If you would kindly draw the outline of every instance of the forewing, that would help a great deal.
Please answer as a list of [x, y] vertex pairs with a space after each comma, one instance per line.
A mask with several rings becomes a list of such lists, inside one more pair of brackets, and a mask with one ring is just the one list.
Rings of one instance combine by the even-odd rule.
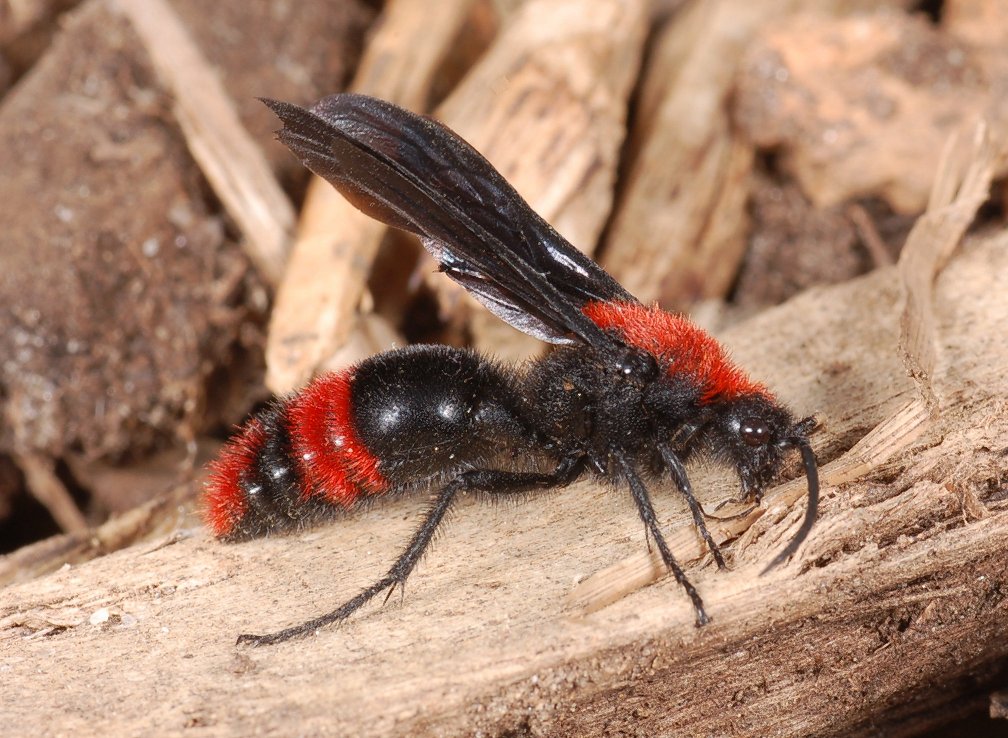
[[580, 311], [588, 301], [635, 300], [611, 276], [562, 237], [534, 211], [481, 154], [445, 126], [381, 100], [353, 93], [327, 97], [308, 110], [291, 104], [264, 99], [285, 125], [277, 136], [313, 171], [327, 180], [364, 213], [390, 225], [417, 234], [445, 272], [502, 319], [525, 332], [552, 343], [584, 342], [608, 353], [618, 351], [618, 341], [602, 331]]

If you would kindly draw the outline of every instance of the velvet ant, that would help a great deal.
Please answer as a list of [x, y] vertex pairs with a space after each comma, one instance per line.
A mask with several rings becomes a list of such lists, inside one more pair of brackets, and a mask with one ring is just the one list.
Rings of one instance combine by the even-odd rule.
[[366, 215], [417, 235], [443, 271], [507, 323], [558, 348], [522, 367], [502, 366], [470, 350], [420, 344], [376, 355], [338, 373], [321, 375], [299, 392], [275, 402], [245, 424], [212, 465], [205, 496], [206, 519], [213, 532], [223, 540], [245, 539], [307, 524], [373, 495], [427, 488], [438, 490], [423, 522], [387, 574], [334, 611], [277, 633], [239, 636], [238, 643], [272, 644], [342, 621], [375, 596], [403, 586], [457, 496], [467, 491], [510, 496], [561, 487], [585, 472], [628, 487], [647, 531], [666, 565], [692, 601], [698, 626], [709, 622], [702, 600], [665, 543], [645, 481], [669, 476], [685, 498], [697, 528], [720, 568], [726, 566], [691, 488], [684, 463], [699, 456], [735, 467], [744, 497], [758, 500], [791, 448], [800, 451], [808, 483], [808, 506], [798, 533], [767, 569], [793, 555], [815, 522], [818, 493], [817, 463], [807, 438], [815, 426], [814, 418], [797, 419], [763, 386], [747, 378], [712, 337], [685, 318], [640, 303], [599, 266], [576, 249], [537, 214], [481, 154], [445, 126], [381, 100], [351, 93], [326, 97], [310, 109], [264, 99], [285, 126], [276, 134], [310, 169], [326, 179]]

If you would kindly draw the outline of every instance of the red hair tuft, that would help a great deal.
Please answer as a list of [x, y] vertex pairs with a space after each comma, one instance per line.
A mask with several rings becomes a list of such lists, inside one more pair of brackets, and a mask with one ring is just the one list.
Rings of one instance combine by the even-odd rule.
[[742, 370], [732, 363], [726, 351], [715, 339], [684, 316], [666, 312], [655, 305], [645, 306], [637, 303], [596, 301], [586, 304], [582, 311], [602, 329], [617, 329], [629, 344], [652, 354], [664, 365], [669, 376], [686, 376], [698, 385], [701, 393], [700, 402], [704, 404], [719, 400], [728, 400], [747, 395], [758, 394], [771, 397], [765, 386], [751, 380]]
[[296, 396], [290, 400], [287, 411], [293, 453], [302, 473], [304, 496], [319, 494], [332, 502], [344, 505], [352, 504], [363, 491], [367, 494], [376, 494], [387, 488], [388, 483], [378, 469], [378, 459], [371, 454], [356, 433], [351, 402], [352, 368], [341, 372], [325, 374], [316, 378]]
[[264, 427], [258, 419], [251, 419], [223, 447], [218, 457], [209, 466], [210, 473], [206, 483], [203, 501], [203, 517], [215, 536], [223, 537], [232, 533], [245, 515], [248, 507], [246, 492], [242, 487], [242, 477], [254, 464], [265, 442]]

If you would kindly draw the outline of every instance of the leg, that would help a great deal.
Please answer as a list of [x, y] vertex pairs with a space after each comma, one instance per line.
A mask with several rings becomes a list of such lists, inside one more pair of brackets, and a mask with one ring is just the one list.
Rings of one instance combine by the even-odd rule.
[[547, 489], [566, 486], [584, 469], [585, 458], [581, 453], [563, 458], [551, 473], [522, 472], [512, 472], [493, 470], [482, 470], [465, 473], [471, 479], [466, 489], [481, 490], [493, 495], [520, 494], [530, 492], [537, 489]]
[[684, 465], [675, 453], [668, 446], [660, 445], [659, 448], [663, 459], [681, 493], [685, 498], [691, 511], [695, 525], [706, 543], [720, 569], [726, 568], [725, 562], [718, 546], [710, 534], [705, 524], [705, 514], [701, 506], [694, 496]]
[[631, 489], [632, 495], [644, 524], [654, 540], [666, 566], [672, 573], [678, 583], [684, 588], [691, 600], [696, 614], [696, 626], [701, 626], [710, 622], [710, 618], [706, 615], [702, 600], [694, 587], [688, 580], [683, 570], [672, 554], [662, 534], [647, 490], [636, 471], [626, 458], [619, 454], [614, 454], [617, 462]]
[[[721, 515], [704, 512], [704, 518], [715, 520], [722, 522], [737, 520], [742, 519], [750, 515], [756, 509], [757, 505], [751, 505], [750, 507], [740, 512], [729, 515]], [[719, 511], [727, 505], [732, 504], [738, 504], [737, 500], [729, 498], [724, 500], [715, 507], [715, 511]]]
[[531, 489], [561, 486], [570, 482], [581, 463], [580, 457], [571, 457], [563, 460], [552, 473], [516, 473], [494, 470], [475, 470], [464, 472], [447, 484], [438, 497], [408, 545], [383, 578], [379, 580], [334, 611], [298, 625], [270, 634], [261, 635], [243, 634], [238, 637], [237, 644], [269, 645], [310, 634], [322, 627], [344, 620], [382, 591], [388, 590], [389, 597], [397, 586], [402, 586], [429, 546], [436, 530], [459, 492], [480, 489], [500, 493], [520, 493]]
[[421, 526], [416, 532], [405, 550], [396, 561], [385, 576], [334, 611], [298, 625], [273, 633], [264, 635], [244, 634], [238, 636], [237, 644], [268, 645], [307, 635], [327, 625], [344, 620], [376, 595], [387, 589], [391, 592], [396, 585], [403, 582], [415, 566], [430, 543], [437, 527], [443, 518], [461, 487], [453, 482], [442, 491], [429, 511]]

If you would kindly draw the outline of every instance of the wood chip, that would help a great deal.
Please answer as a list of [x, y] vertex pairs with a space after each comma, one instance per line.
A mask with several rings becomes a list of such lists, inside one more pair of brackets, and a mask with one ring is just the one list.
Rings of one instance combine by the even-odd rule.
[[682, 16], [664, 28], [646, 69], [629, 150], [630, 160], [616, 212], [606, 240], [602, 263], [625, 287], [643, 301], [661, 299], [664, 304], [681, 309], [697, 299], [726, 294], [745, 249], [747, 180], [753, 159], [751, 146], [733, 134], [727, 100], [733, 87], [736, 70], [746, 46], [762, 25], [794, 4], [781, 1], [754, 3], [737, 0], [719, 0], [689, 5]]
[[244, 237], [243, 242], [253, 263], [268, 282], [278, 283], [286, 259], [287, 245], [294, 221], [293, 209], [274, 177], [258, 144], [250, 138], [212, 66], [208, 63], [171, 7], [165, 0], [114, 0], [114, 6], [128, 18], [143, 41], [162, 82], [175, 98], [175, 113], [192, 155]]
[[[879, 197], [898, 213], [917, 214], [926, 208], [930, 185], [937, 173], [943, 144], [954, 131], [986, 117], [993, 131], [1002, 131], [1008, 121], [1008, 108], [998, 91], [1008, 84], [1008, 46], [978, 46], [965, 28], [961, 38], [929, 23], [924, 17], [884, 9], [837, 19], [815, 14], [796, 15], [766, 29], [747, 54], [738, 82], [735, 122], [761, 148], [775, 150], [777, 167], [797, 179], [806, 195], [820, 208], [859, 198]], [[1002, 152], [997, 172], [1008, 172], [1008, 141], [999, 136], [993, 145]]]
[[35, 498], [46, 508], [63, 531], [68, 532], [82, 532], [88, 529], [86, 520], [67, 489], [55, 472], [55, 463], [53, 459], [39, 454], [31, 453], [24, 453], [16, 455], [16, 463], [25, 475], [27, 487]]

